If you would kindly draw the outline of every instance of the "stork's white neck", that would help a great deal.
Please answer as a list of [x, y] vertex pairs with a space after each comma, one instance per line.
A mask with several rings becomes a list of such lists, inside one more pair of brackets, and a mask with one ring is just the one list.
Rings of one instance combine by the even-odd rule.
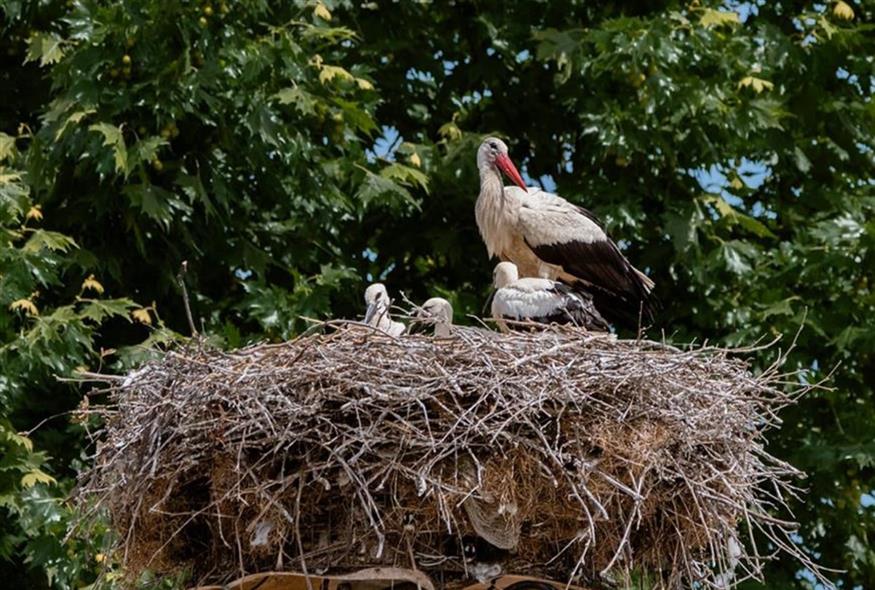
[[509, 248], [512, 238], [511, 229], [516, 221], [518, 203], [512, 202], [505, 191], [500, 173], [495, 167], [488, 164], [479, 167], [480, 179], [480, 193], [475, 206], [475, 215], [479, 231], [487, 248], [489, 256], [500, 256]]
[[497, 169], [493, 166], [489, 164], [485, 164], [479, 167], [480, 183], [480, 198], [500, 199], [503, 198], [503, 184], [501, 176]]

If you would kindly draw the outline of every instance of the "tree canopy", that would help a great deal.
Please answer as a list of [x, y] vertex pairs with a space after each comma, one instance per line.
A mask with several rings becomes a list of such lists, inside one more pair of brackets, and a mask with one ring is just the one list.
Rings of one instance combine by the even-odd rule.
[[[294, 336], [308, 324], [304, 318], [356, 317], [365, 283], [378, 278], [417, 301], [439, 294], [453, 301], [458, 318], [481, 313], [493, 266], [477, 234], [472, 208], [478, 189], [474, 152], [486, 132], [504, 137], [526, 177], [599, 214], [632, 262], [654, 278], [663, 307], [657, 331], [673, 341], [749, 344], [783, 334], [782, 347], [796, 341], [790, 364], [812, 382], [828, 377], [826, 385], [783, 413], [784, 427], [771, 441], [777, 454], [811, 474], [794, 506], [802, 526], [797, 541], [847, 588], [875, 587], [875, 425], [875, 181], [875, 109], [871, 100], [875, 82], [875, 6], [869, 0], [744, 2], [422, 1], [401, 2], [193, 0], [5, 0], [0, 6], [0, 57], [4, 99], [0, 105], [0, 515], [0, 570], [12, 586], [69, 588], [90, 584], [107, 561], [105, 530], [65, 537], [71, 514], [66, 498], [86, 453], [86, 420], [70, 419], [87, 390], [69, 381], [80, 369], [123, 371], [189, 332], [176, 278], [183, 260], [197, 326], [220, 347]], [[767, 588], [812, 588], [813, 580], [793, 562], [777, 560], [768, 571]], [[766, 349], [755, 358], [764, 365], [773, 353]]]

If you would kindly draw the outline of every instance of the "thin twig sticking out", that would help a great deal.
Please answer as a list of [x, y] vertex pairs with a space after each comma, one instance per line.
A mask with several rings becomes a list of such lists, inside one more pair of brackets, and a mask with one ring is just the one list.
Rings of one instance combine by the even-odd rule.
[[189, 297], [186, 285], [184, 279], [185, 274], [187, 274], [188, 266], [187, 260], [184, 260], [181, 265], [180, 270], [177, 276], [177, 280], [181, 289], [183, 297], [184, 305], [188, 323], [190, 328], [191, 334], [194, 338], [198, 336], [198, 332], [195, 326], [191, 309]]

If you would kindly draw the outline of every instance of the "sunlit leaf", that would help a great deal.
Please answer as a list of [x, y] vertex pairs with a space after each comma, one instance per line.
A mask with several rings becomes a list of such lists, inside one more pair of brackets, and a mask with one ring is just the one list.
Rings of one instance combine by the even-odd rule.
[[852, 7], [842, 0], [838, 0], [833, 7], [833, 14], [838, 18], [842, 20], [852, 20], [855, 16], [854, 9], [853, 11]]
[[359, 88], [363, 90], [374, 90], [374, 86], [369, 80], [362, 78], [356, 77], [356, 83]]
[[342, 80], [347, 80], [352, 81], [355, 77], [342, 67], [329, 65], [322, 65], [319, 74], [319, 81], [324, 84], [334, 81], [335, 79]]
[[2, 162], [8, 158], [14, 151], [16, 138], [10, 135], [0, 132], [0, 162]]
[[25, 215], [26, 219], [30, 220], [39, 221], [43, 220], [43, 214], [40, 205], [35, 205], [30, 208]]
[[332, 17], [331, 13], [325, 5], [321, 2], [317, 2], [314, 8], [314, 15], [326, 21], [330, 21]]
[[755, 93], [759, 94], [765, 90], [770, 90], [774, 88], [774, 84], [767, 80], [752, 76], [746, 76], [739, 81], [738, 88], [749, 88], [753, 89]]
[[55, 478], [39, 469], [35, 469], [22, 476], [21, 481], [21, 486], [24, 488], [29, 488], [41, 483], [52, 485], [57, 484]]
[[709, 8], [702, 9], [702, 15], [699, 22], [702, 26], [712, 28], [727, 25], [735, 25], [740, 24], [740, 21], [738, 13], [731, 11], [726, 11], [716, 10]]
[[127, 175], [128, 171], [127, 162], [127, 152], [121, 128], [104, 123], [100, 123], [89, 126], [89, 130], [101, 133], [104, 137], [104, 145], [112, 147], [114, 155], [116, 171]]
[[87, 277], [83, 282], [81, 287], [81, 291], [84, 292], [90, 290], [95, 292], [98, 294], [104, 294], [104, 288], [102, 284], [92, 274]]
[[20, 311], [29, 316], [35, 316], [39, 315], [38, 307], [29, 299], [19, 299], [12, 302], [8, 307], [13, 311]]
[[28, 43], [28, 49], [26, 61], [39, 61], [40, 65], [43, 66], [56, 63], [62, 59], [64, 55], [63, 44], [63, 39], [59, 36], [53, 33], [47, 32], [34, 32]]
[[138, 322], [147, 325], [152, 325], [152, 320], [150, 315], [148, 309], [142, 308], [140, 309], [136, 309], [131, 311], [131, 315], [134, 320]]

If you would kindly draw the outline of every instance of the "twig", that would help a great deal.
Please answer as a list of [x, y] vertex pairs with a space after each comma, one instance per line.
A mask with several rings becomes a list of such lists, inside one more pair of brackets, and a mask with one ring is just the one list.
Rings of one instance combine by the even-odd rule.
[[188, 261], [183, 261], [181, 265], [180, 270], [177, 276], [177, 280], [182, 292], [185, 311], [192, 337], [198, 337], [198, 332], [196, 328], [191, 309], [189, 297], [184, 278], [187, 273], [188, 267]]

